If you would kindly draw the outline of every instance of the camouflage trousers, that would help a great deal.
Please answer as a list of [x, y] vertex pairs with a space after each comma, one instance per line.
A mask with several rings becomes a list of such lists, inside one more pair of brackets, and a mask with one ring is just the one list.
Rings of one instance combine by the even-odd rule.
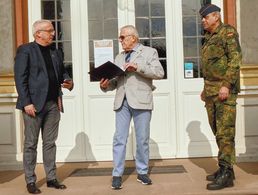
[[217, 96], [206, 97], [205, 104], [208, 116], [210, 126], [216, 138], [217, 145], [219, 150], [218, 153], [218, 159], [219, 165], [232, 167], [235, 162], [235, 132], [236, 110], [236, 104], [237, 94], [230, 94], [227, 100], [223, 101], [219, 100]]

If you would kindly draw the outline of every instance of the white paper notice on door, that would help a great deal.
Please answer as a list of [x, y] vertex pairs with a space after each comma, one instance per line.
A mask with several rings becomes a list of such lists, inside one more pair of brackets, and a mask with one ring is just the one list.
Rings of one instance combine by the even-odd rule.
[[193, 78], [193, 63], [191, 62], [187, 62], [185, 63], [184, 63], [185, 77], [186, 78]]
[[94, 40], [94, 60], [95, 68], [96, 68], [106, 62], [109, 61], [113, 62], [114, 58], [113, 53], [113, 40]]

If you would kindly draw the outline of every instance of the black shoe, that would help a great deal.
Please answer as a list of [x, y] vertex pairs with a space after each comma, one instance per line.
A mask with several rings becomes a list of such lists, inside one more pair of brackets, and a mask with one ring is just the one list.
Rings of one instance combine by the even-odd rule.
[[[221, 168], [220, 167], [217, 171], [210, 175], [207, 175], [206, 178], [207, 181], [215, 181], [217, 177], [218, 177], [221, 172]], [[233, 176], [233, 180], [235, 180], [235, 176], [233, 168], [229, 168], [231, 171], [232, 169]]]
[[57, 189], [66, 189], [67, 188], [64, 184], [60, 184], [56, 179], [51, 180], [47, 181], [47, 187], [49, 187]]
[[40, 194], [41, 193], [40, 189], [38, 189], [35, 183], [36, 182], [32, 182], [32, 183], [27, 184], [27, 191], [32, 194]]
[[221, 170], [221, 172], [217, 177], [212, 183], [207, 184], [207, 189], [210, 190], [218, 190], [228, 187], [232, 187], [234, 185], [233, 180], [233, 173], [232, 169], [222, 167]]
[[152, 180], [149, 178], [147, 174], [138, 174], [137, 179], [138, 182], [140, 182], [145, 185], [151, 185], [152, 184]]
[[112, 184], [111, 188], [115, 190], [123, 189], [122, 188], [122, 177], [118, 176], [113, 176], [112, 180]]

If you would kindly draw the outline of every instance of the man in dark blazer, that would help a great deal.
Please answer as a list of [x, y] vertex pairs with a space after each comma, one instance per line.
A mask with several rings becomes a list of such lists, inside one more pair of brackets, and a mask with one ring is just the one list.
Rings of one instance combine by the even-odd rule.
[[56, 166], [55, 162], [56, 154], [56, 147], [55, 142], [57, 138], [60, 118], [60, 111], [62, 111], [62, 94], [61, 87], [72, 90], [73, 86], [73, 82], [64, 68], [62, 55], [58, 50], [51, 47], [55, 35], [55, 31], [51, 22], [47, 20], [38, 20], [33, 25], [33, 30], [34, 42], [22, 45], [17, 49], [17, 53], [15, 59], [14, 70], [16, 87], [18, 94], [18, 98], [16, 108], [22, 110], [25, 128], [24, 133], [25, 138], [24, 142], [23, 161], [26, 182], [28, 192], [34, 194], [38, 194], [42, 192], [37, 188], [35, 170], [37, 155], [37, 146], [40, 129], [42, 134], [43, 144], [43, 158], [44, 168], [46, 173], [47, 187], [52, 187], [58, 189], [66, 189], [65, 185], [59, 183], [56, 177]]

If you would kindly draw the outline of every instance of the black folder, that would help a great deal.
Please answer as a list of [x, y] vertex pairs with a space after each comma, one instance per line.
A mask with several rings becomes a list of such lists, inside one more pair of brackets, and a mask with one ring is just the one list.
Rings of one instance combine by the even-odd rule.
[[109, 80], [117, 76], [124, 74], [124, 71], [119, 67], [113, 63], [109, 61], [108, 61], [103, 64], [96, 68], [95, 68], [89, 72], [88, 72], [92, 78], [96, 81], [100, 81], [103, 77], [105, 79], [109, 79]]

